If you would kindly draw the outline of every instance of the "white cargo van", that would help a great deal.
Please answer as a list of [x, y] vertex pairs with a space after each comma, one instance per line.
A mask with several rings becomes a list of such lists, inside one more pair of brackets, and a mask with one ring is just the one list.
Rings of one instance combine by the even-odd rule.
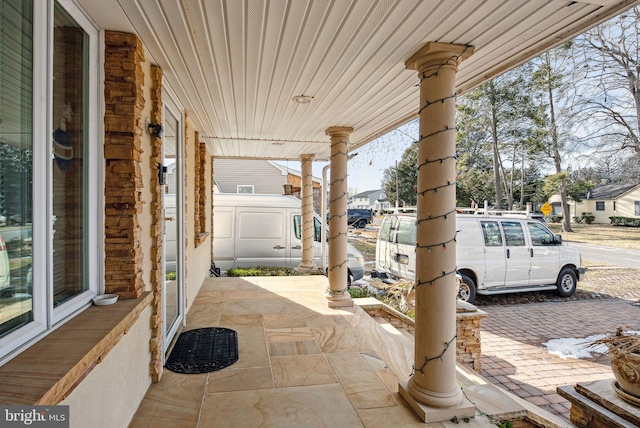
[[[582, 279], [585, 271], [581, 266], [581, 256], [577, 249], [563, 245], [559, 235], [554, 235], [542, 222], [519, 215], [475, 215], [457, 214], [456, 255], [457, 270], [462, 276], [463, 284], [458, 295], [461, 299], [472, 302], [477, 294], [494, 294], [526, 291], [555, 290], [563, 297], [571, 296], [575, 291], [578, 280]], [[415, 280], [416, 253], [415, 249], [416, 235], [416, 214], [386, 216], [381, 225], [376, 248], [376, 269], [372, 276], [389, 273], [395, 276]]]
[[[224, 271], [236, 267], [268, 266], [297, 267], [301, 261], [302, 251], [302, 226], [301, 201], [293, 196], [252, 194], [233, 194], [215, 193], [213, 197], [214, 211], [214, 224], [213, 249], [215, 266]], [[360, 279], [364, 274], [364, 259], [361, 253], [352, 246], [348, 244], [348, 274], [352, 280]], [[320, 250], [321, 222], [319, 216], [314, 213], [314, 252], [316, 264], [320, 266]]]

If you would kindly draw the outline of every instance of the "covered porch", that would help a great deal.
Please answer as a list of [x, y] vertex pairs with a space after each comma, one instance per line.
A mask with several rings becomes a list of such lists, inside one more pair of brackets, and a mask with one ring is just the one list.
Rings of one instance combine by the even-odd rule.
[[[159, 383], [151, 385], [131, 423], [130, 427], [297, 426], [343, 426], [356, 427], [425, 426], [399, 393], [398, 383], [409, 378], [412, 371], [414, 343], [402, 334], [378, 323], [357, 304], [352, 307], [332, 309], [327, 307], [325, 292], [328, 280], [322, 276], [206, 278], [188, 314], [186, 329], [218, 326], [233, 329], [238, 333], [239, 359], [234, 365], [208, 374], [179, 374], [166, 370]], [[476, 408], [475, 415], [464, 426], [495, 426], [492, 421], [506, 420], [519, 421], [520, 426], [566, 426], [567, 422], [501, 390], [470, 369], [458, 364], [456, 374], [457, 382]], [[453, 426], [454, 422], [436, 422], [426, 426]]]

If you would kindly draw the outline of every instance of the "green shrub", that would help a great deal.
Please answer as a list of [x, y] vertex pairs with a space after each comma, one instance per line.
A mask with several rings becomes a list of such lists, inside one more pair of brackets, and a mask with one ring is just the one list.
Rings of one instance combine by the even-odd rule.
[[581, 224], [583, 223], [588, 224], [592, 224], [595, 219], [595, 216], [590, 213], [584, 213], [579, 217], [577, 216], [573, 217], [574, 222]]
[[563, 219], [563, 216], [561, 215], [551, 215], [549, 218], [549, 222], [552, 223], [561, 223]]
[[349, 287], [348, 289], [349, 295], [350, 293], [351, 298], [359, 298], [370, 297], [371, 295], [366, 287], [357, 287], [353, 286], [355, 287]]
[[609, 217], [610, 220], [612, 225], [617, 226], [636, 227], [640, 227], [640, 218], [634, 218], [615, 216]]
[[250, 276], [291, 276], [304, 275], [292, 268], [281, 267], [271, 266], [255, 266], [257, 267], [239, 268], [234, 268], [227, 270], [227, 276], [233, 277]]
[[176, 271], [172, 271], [170, 272], [166, 272], [166, 274], [165, 276], [167, 281], [176, 280], [177, 275]]

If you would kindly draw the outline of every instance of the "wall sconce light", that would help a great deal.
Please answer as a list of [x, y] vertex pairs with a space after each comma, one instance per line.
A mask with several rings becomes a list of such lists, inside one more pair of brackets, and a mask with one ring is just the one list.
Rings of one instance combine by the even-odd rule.
[[145, 122], [145, 126], [148, 133], [153, 136], [159, 138], [161, 138], [163, 134], [163, 130], [162, 125], [158, 123], [151, 123], [148, 117]]

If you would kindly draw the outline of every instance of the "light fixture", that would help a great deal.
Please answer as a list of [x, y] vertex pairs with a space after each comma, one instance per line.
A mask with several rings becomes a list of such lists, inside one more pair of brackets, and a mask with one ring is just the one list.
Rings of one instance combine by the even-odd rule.
[[148, 133], [153, 136], [159, 138], [161, 138], [163, 134], [163, 129], [161, 124], [157, 123], [152, 123], [148, 117], [145, 122], [145, 126], [147, 133]]
[[314, 98], [310, 96], [302, 95], [298, 96], [293, 97], [293, 101], [300, 104], [308, 104], [312, 102]]

